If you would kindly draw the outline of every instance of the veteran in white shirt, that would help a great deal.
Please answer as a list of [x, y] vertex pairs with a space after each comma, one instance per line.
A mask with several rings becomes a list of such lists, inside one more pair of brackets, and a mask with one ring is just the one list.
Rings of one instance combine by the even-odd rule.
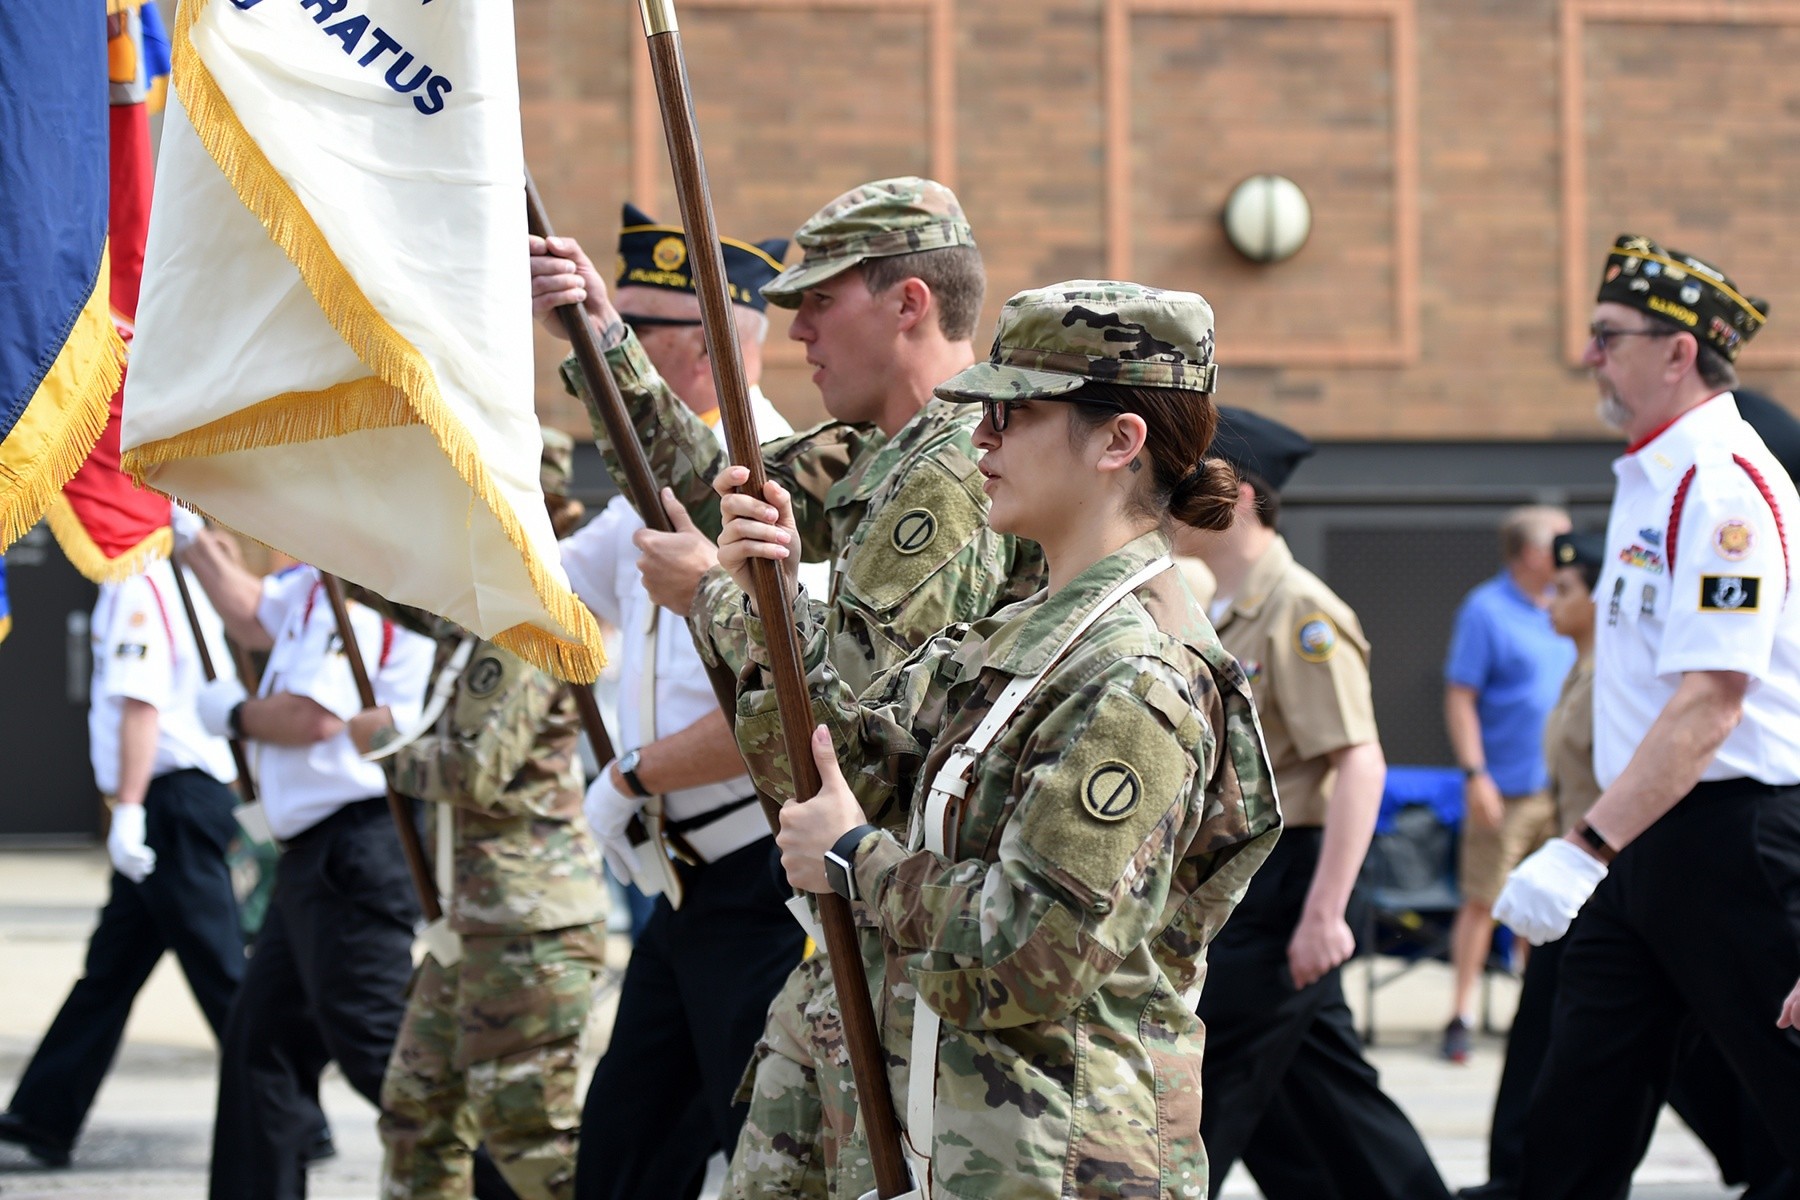
[[1761, 328], [1769, 311], [1704, 260], [1625, 234], [1608, 255], [1585, 358], [1600, 390], [1602, 415], [1626, 435], [1596, 598], [1594, 755], [1601, 795], [1575, 830], [1529, 857], [1509, 879], [1494, 914], [1538, 943], [1567, 932], [1550, 1046], [1529, 1116], [1520, 1196], [1535, 1200], [1623, 1194], [1670, 1081], [1679, 1030], [1691, 1019], [1715, 1044], [1796, 1173], [1800, 1173], [1800, 1128], [1800, 1032], [1775, 1025], [1800, 964], [1800, 613], [1790, 539], [1800, 512], [1794, 484], [1733, 403], [1738, 352]]
[[[225, 536], [209, 529], [183, 551], [237, 640], [270, 656], [256, 697], [225, 681], [208, 686], [199, 705], [203, 721], [248, 739], [267, 828], [282, 845], [272, 898], [224, 1035], [210, 1183], [213, 1200], [287, 1196], [303, 1175], [318, 1128], [302, 1119], [326, 1062], [335, 1061], [351, 1085], [377, 1106], [391, 1048], [398, 1035], [412, 963], [411, 948], [420, 910], [387, 801], [381, 767], [361, 760], [347, 733], [347, 721], [363, 708], [319, 572], [303, 565], [264, 579], [245, 571]], [[379, 704], [388, 706], [401, 729], [418, 721], [436, 643], [357, 604], [349, 605], [352, 629]]]
[[[620, 754], [591, 785], [585, 808], [614, 872], [658, 896], [650, 917], [638, 934], [610, 1046], [595, 1072], [583, 1114], [577, 1186], [585, 1197], [680, 1195], [698, 1180], [711, 1153], [734, 1147], [745, 1109], [733, 1099], [772, 998], [802, 953], [803, 935], [783, 906], [788, 893], [774, 876], [772, 834], [682, 613], [657, 607], [651, 593], [692, 597], [701, 574], [716, 561], [712, 544], [675, 510], [676, 533], [651, 532], [622, 496], [563, 543], [563, 564], [574, 590], [593, 611], [621, 630], [618, 718]], [[610, 337], [634, 336], [672, 393], [720, 434], [717, 396], [690, 274], [686, 235], [627, 205], [619, 241], [616, 305], [624, 326]], [[748, 243], [725, 238], [723, 252], [758, 432], [764, 440], [792, 432], [760, 391], [761, 348], [768, 324], [760, 287], [778, 274], [786, 240]], [[626, 831], [636, 820], [653, 836], [634, 846]]]

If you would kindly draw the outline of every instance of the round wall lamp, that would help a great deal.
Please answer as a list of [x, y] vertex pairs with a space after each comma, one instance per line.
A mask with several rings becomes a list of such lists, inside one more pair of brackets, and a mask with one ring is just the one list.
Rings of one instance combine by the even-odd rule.
[[1230, 193], [1223, 215], [1224, 232], [1232, 246], [1247, 258], [1260, 263], [1276, 263], [1290, 258], [1302, 248], [1310, 234], [1311, 220], [1310, 202], [1299, 186], [1285, 176], [1259, 173], [1241, 181]]

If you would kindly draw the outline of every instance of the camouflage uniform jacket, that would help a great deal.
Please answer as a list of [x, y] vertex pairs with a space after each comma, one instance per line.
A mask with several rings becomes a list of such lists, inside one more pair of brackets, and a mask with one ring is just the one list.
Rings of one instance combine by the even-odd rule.
[[[833, 595], [821, 616], [837, 669], [858, 691], [946, 625], [987, 615], [1043, 586], [1042, 556], [1035, 544], [995, 532], [988, 526], [973, 437], [980, 410], [933, 399], [889, 440], [873, 427], [832, 422], [763, 444], [765, 469], [792, 494], [804, 561], [834, 561]], [[711, 480], [729, 462], [714, 433], [671, 393], [630, 333], [606, 355], [657, 479], [670, 486], [704, 532], [716, 539], [721, 522]], [[703, 652], [720, 656], [736, 671], [745, 663], [742, 593], [722, 569], [705, 577], [689, 618]], [[596, 436], [611, 471], [619, 472], [602, 424], [594, 414]], [[573, 359], [563, 365], [570, 389], [586, 397]]]
[[[436, 852], [436, 822], [450, 815], [455, 821], [454, 891], [444, 902], [454, 930], [465, 935], [535, 932], [588, 924], [604, 917], [604, 887], [599, 858], [581, 815], [582, 781], [577, 754], [579, 719], [568, 685], [485, 640], [476, 645], [436, 726], [384, 761], [390, 782], [399, 793], [430, 802], [427, 854]], [[455, 637], [440, 637], [440, 666], [455, 645]]]
[[[1051, 597], [1038, 596], [973, 624], [946, 628], [857, 700], [826, 656], [823, 632], [801, 613], [816, 718], [830, 726], [847, 779], [870, 814], [904, 797], [913, 815], [905, 843], [882, 831], [864, 839], [857, 860], [861, 923], [878, 926], [886, 977], [874, 979], [894, 1095], [905, 1096], [914, 1001], [941, 1015], [932, 1195], [940, 1197], [1134, 1197], [1206, 1194], [1206, 1159], [1199, 1139], [1201, 1032], [1188, 992], [1200, 981], [1206, 948], [1275, 840], [1281, 822], [1249, 687], [1176, 572], [1162, 573], [1104, 614], [1048, 674], [981, 759], [951, 831], [948, 861], [924, 850], [919, 818], [932, 776], [1014, 677], [1039, 672], [1060, 642], [1112, 586], [1169, 549], [1165, 538], [1151, 532], [1102, 560]], [[738, 737], [758, 782], [776, 796], [793, 793], [767, 671], [759, 688], [741, 694]], [[766, 659], [760, 621], [749, 621], [753, 656]]]

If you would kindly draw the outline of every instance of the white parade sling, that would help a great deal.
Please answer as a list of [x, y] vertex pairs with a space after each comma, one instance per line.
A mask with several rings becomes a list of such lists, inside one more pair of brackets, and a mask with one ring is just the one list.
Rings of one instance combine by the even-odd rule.
[[534, 408], [531, 317], [512, 7], [506, 0], [183, 0], [173, 24], [174, 88], [166, 116], [123, 430], [124, 466], [141, 480], [244, 533], [393, 600], [440, 614], [567, 678], [592, 679], [602, 660], [596, 624], [569, 589], [537, 479], [541, 442]]
[[[933, 778], [922, 814], [915, 813], [915, 824], [909, 832], [909, 845], [946, 858], [957, 837], [946, 825], [957, 804], [968, 795], [976, 764], [1032, 693], [1087, 629], [1128, 595], [1175, 564], [1170, 556], [1162, 555], [1112, 587], [1077, 624], [1035, 675], [1016, 677], [1010, 681], [968, 739], [950, 752]], [[916, 1189], [900, 1199], [931, 1195], [931, 1159], [934, 1153], [937, 1074], [942, 1018], [921, 999], [915, 998], [907, 1100], [906, 1141]], [[876, 1194], [870, 1191], [860, 1200], [873, 1200]]]

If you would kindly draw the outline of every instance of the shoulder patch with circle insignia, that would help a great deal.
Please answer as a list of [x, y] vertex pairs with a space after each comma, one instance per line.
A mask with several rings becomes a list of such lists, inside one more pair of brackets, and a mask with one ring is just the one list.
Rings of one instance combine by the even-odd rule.
[[1334, 652], [1338, 642], [1337, 633], [1330, 620], [1322, 614], [1312, 614], [1299, 625], [1296, 634], [1297, 651], [1304, 660], [1315, 663], [1322, 663], [1328, 660]]
[[903, 554], [916, 554], [927, 548], [935, 539], [938, 529], [936, 518], [926, 509], [913, 509], [903, 514], [895, 524], [892, 535], [892, 543], [895, 549]]
[[1083, 786], [1082, 796], [1083, 806], [1089, 814], [1103, 821], [1119, 821], [1130, 815], [1137, 807], [1143, 796], [1143, 784], [1134, 768], [1118, 760], [1107, 760], [1096, 765], [1089, 774]]
[[469, 669], [468, 680], [468, 689], [471, 695], [482, 697], [492, 694], [499, 685], [504, 674], [504, 668], [497, 658], [489, 656], [479, 660]]

